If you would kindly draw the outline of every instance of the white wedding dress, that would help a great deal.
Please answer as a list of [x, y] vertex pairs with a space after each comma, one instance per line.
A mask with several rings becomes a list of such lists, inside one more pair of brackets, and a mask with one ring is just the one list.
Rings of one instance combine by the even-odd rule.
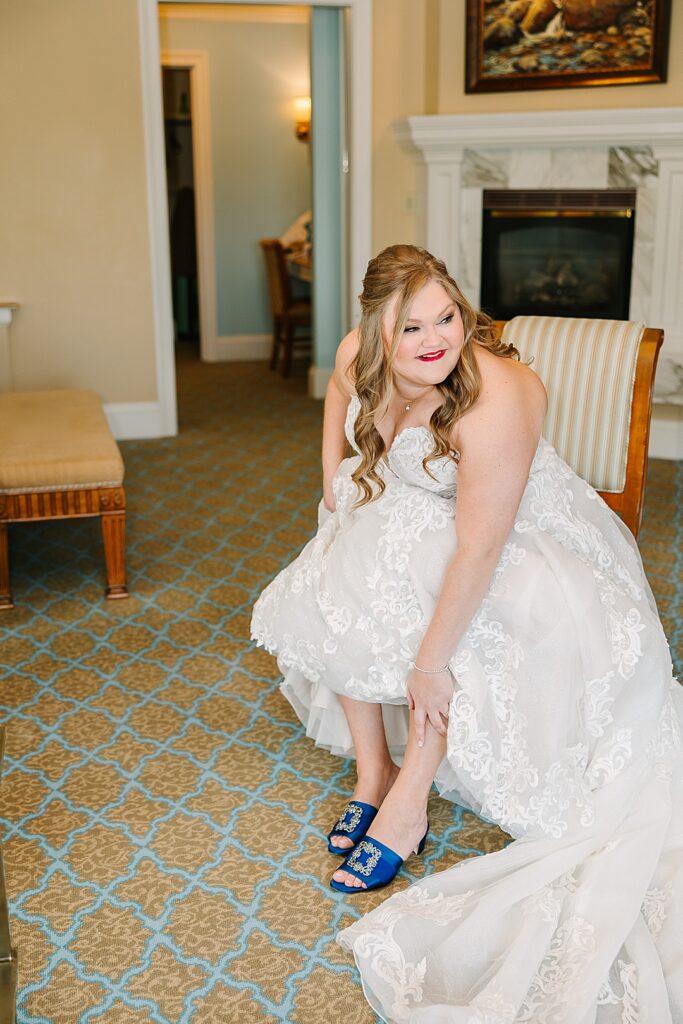
[[[486, 597], [450, 661], [457, 684], [449, 718], [447, 751], [436, 781], [443, 795], [460, 801], [507, 831], [517, 840], [499, 852], [470, 859], [398, 893], [339, 934], [338, 941], [355, 954], [367, 999], [384, 1021], [435, 1024], [683, 1024], [683, 690], [673, 679], [668, 647], [633, 537], [602, 501], [541, 439], [521, 504]], [[336, 753], [353, 754], [352, 740], [335, 693], [382, 704], [391, 750], [399, 758], [407, 732], [406, 676], [434, 607], [445, 568], [456, 549], [456, 464], [447, 458], [421, 465], [433, 445], [428, 429], [414, 426], [396, 436], [383, 469], [386, 490], [378, 500], [354, 510], [357, 493], [350, 475], [359, 457], [344, 460], [335, 478], [336, 513], [322, 512], [319, 530], [297, 559], [272, 582], [254, 606], [253, 638], [279, 657], [284, 691], [315, 741]], [[359, 403], [353, 398], [345, 426], [350, 443]]]

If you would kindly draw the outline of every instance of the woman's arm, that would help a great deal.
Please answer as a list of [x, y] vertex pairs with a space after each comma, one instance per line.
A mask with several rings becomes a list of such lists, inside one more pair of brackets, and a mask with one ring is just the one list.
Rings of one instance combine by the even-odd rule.
[[332, 489], [332, 482], [338, 468], [346, 453], [347, 443], [344, 430], [345, 420], [351, 394], [348, 372], [348, 368], [357, 351], [357, 332], [353, 331], [342, 340], [337, 352], [335, 369], [327, 388], [324, 409], [322, 452], [323, 482], [323, 498], [325, 507], [330, 511], [334, 511], [336, 506]]
[[[517, 364], [501, 362], [493, 368], [489, 384], [473, 408], [458, 424], [458, 444], [460, 451], [456, 516], [457, 550], [447, 569], [434, 613], [417, 654], [416, 663], [422, 669], [433, 670], [446, 666], [485, 596], [503, 547], [511, 532], [540, 436], [546, 403], [543, 385], [533, 372]], [[452, 695], [452, 682], [448, 674], [428, 675], [412, 670], [408, 682], [409, 701], [416, 711], [414, 718], [418, 742], [423, 742], [426, 719], [443, 735], [446, 731], [440, 715], [447, 714], [447, 705]]]

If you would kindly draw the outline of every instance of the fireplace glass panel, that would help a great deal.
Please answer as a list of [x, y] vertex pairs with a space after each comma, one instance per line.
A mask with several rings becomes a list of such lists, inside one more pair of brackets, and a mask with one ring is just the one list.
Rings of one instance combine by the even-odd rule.
[[549, 315], [628, 319], [634, 224], [633, 211], [517, 211], [484, 209], [482, 248], [482, 308], [495, 318], [507, 320], [516, 315]]

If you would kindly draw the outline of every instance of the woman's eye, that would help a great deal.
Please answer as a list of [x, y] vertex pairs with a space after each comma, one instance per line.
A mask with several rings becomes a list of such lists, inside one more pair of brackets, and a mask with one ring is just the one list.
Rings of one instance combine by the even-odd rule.
[[447, 324], [449, 323], [453, 320], [454, 314], [449, 314], [443, 318], [440, 322], [442, 324]]
[[412, 333], [417, 331], [420, 329], [416, 326], [406, 326], [404, 329], [404, 333]]

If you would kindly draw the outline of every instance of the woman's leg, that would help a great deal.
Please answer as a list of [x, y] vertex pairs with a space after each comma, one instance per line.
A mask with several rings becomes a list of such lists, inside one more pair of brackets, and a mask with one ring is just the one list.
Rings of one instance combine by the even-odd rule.
[[[424, 747], [418, 747], [411, 713], [409, 736], [402, 768], [382, 804], [367, 833], [367, 839], [375, 838], [405, 859], [418, 845], [427, 828], [427, 801], [436, 772], [445, 752], [446, 738], [438, 734], [428, 721], [426, 725]], [[340, 869], [332, 875], [336, 881], [364, 888], [364, 882]]]
[[[357, 783], [351, 798], [359, 800], [377, 807], [382, 803], [398, 774], [398, 769], [391, 759], [385, 735], [381, 705], [352, 699], [339, 695], [339, 699], [345, 714], [353, 740], [356, 753]], [[341, 849], [349, 849], [353, 843], [345, 836], [333, 836], [330, 842]]]

